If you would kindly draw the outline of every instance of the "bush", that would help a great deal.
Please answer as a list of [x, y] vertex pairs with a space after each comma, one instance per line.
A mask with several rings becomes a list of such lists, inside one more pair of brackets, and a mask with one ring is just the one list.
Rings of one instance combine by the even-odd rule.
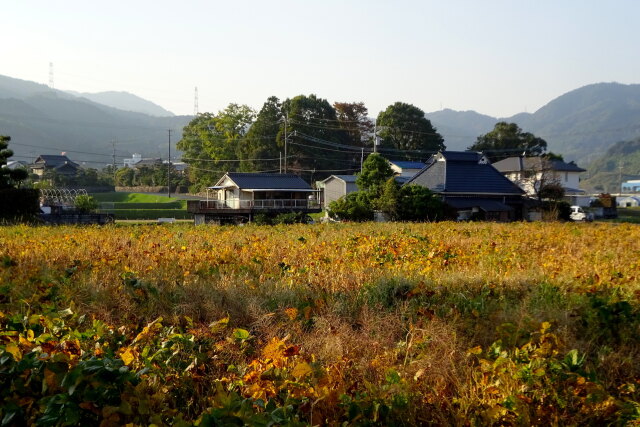
[[96, 211], [98, 207], [98, 202], [91, 196], [85, 195], [81, 195], [76, 197], [74, 204], [75, 208], [79, 211], [85, 213], [92, 212]]
[[337, 200], [330, 203], [329, 208], [329, 214], [332, 218], [360, 222], [373, 220], [374, 214], [370, 199], [366, 192], [357, 191], [346, 195]]

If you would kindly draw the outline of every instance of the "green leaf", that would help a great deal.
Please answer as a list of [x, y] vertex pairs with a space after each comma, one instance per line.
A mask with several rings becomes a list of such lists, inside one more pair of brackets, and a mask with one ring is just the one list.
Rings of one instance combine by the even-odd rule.
[[243, 341], [248, 339], [250, 336], [249, 332], [247, 330], [239, 328], [237, 328], [233, 330], [233, 337], [237, 340]]

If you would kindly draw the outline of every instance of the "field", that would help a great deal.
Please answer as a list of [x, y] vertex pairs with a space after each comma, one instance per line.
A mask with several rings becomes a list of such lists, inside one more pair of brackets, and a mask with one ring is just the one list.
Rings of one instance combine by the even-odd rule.
[[138, 193], [114, 192], [112, 193], [96, 193], [92, 195], [99, 203], [101, 213], [110, 213], [115, 215], [116, 220], [156, 220], [162, 217], [166, 217], [180, 219], [192, 219], [194, 216], [186, 211], [186, 200], [182, 200], [161, 195]]
[[81, 425], [377, 425], [620, 425], [640, 422], [640, 228], [633, 224], [487, 223], [381, 224], [370, 223], [261, 227], [127, 226], [54, 228], [18, 226], [0, 227], [0, 417], [2, 424]]

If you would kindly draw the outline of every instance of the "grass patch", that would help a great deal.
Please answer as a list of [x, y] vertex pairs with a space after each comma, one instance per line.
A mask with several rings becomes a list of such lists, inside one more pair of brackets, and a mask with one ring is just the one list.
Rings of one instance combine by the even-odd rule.
[[96, 193], [92, 194], [95, 200], [99, 202], [137, 203], [164, 203], [181, 201], [180, 199], [167, 197], [162, 195], [155, 195], [139, 193], [117, 192], [110, 192], [106, 193]]

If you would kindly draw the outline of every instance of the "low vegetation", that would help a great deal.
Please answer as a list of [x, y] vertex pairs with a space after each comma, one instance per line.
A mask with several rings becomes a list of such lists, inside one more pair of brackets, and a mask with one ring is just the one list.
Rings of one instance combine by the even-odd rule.
[[0, 228], [0, 418], [3, 424], [164, 425], [343, 425], [534, 425], [623, 424], [640, 420], [640, 343], [639, 228], [628, 224], [468, 223], [335, 224], [258, 227], [129, 226], [32, 228], [15, 226]]

